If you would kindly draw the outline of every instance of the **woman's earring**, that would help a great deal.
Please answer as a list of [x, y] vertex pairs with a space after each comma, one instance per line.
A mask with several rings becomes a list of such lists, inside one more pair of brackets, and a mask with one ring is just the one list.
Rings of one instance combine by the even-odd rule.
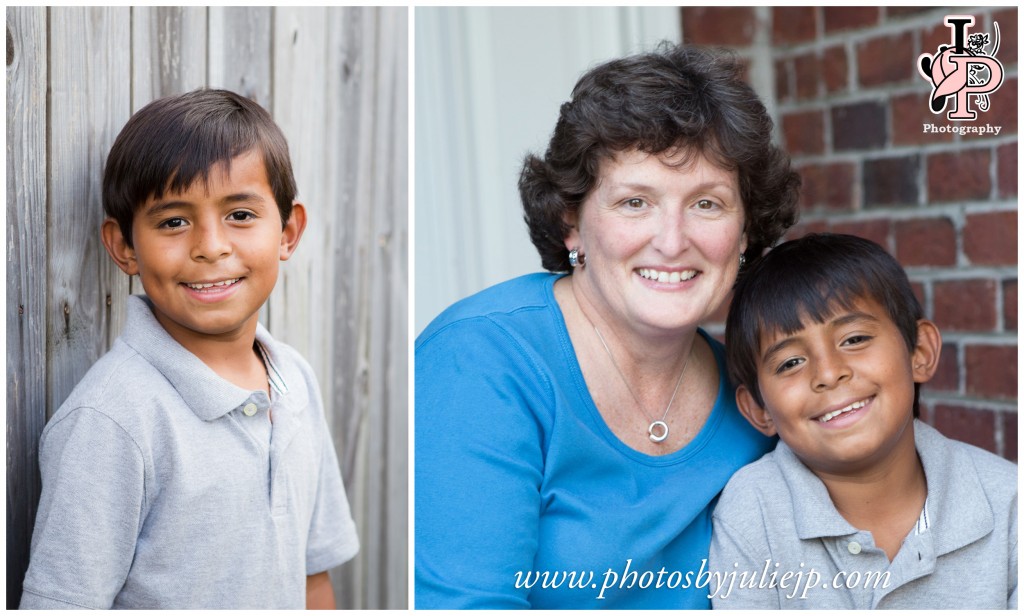
[[739, 265], [741, 268], [746, 265], [746, 258], [745, 256], [742, 252], [739, 256]]
[[572, 268], [583, 267], [586, 263], [585, 255], [581, 254], [577, 248], [572, 248], [569, 253], [569, 263]]

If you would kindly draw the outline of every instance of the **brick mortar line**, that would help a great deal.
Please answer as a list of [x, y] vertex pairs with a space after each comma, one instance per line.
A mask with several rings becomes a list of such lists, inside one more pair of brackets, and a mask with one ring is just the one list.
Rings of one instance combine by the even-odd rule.
[[[1017, 331], [994, 332], [967, 332], [951, 330], [947, 328], [940, 328], [943, 337], [943, 344], [955, 345], [961, 352], [965, 352], [968, 347], [996, 347], [1007, 349], [1019, 346]], [[962, 355], [958, 355], [958, 360], [966, 360]]]
[[[984, 346], [1013, 347], [1018, 345], [1018, 339], [1017, 332], [995, 332], [991, 333], [944, 331], [940, 328], [943, 338], [943, 344], [951, 344], [956, 345], [958, 349], [965, 349], [969, 346]], [[958, 360], [963, 358], [958, 355]]]
[[948, 336], [951, 340], [950, 344], [953, 344], [955, 348], [955, 358], [957, 373], [957, 387], [956, 392], [958, 393], [967, 391], [967, 363], [966, 354], [967, 344], [953, 342], [955, 339], [955, 333]]
[[1017, 414], [1018, 406], [1016, 400], [980, 398], [976, 396], [965, 396], [954, 394], [942, 395], [946, 392], [928, 392], [928, 384], [924, 383], [922, 387], [920, 400], [922, 404], [928, 404], [932, 406], [936, 404], [947, 404], [965, 407], [974, 410], [991, 410], [1003, 414]]
[[[916, 72], [909, 78], [868, 85], [862, 85], [854, 80], [852, 84], [848, 79], [846, 90], [835, 91], [810, 97], [797, 98], [784, 102], [787, 105], [819, 100], [830, 100], [855, 98], [859, 95], [866, 94], [894, 94], [898, 95], [915, 94], [927, 94], [931, 89], [929, 82]], [[1004, 65], [1004, 81], [1019, 78], [1019, 64], [1013, 64], [1008, 67]], [[856, 76], [858, 66], [848, 65], [847, 70], [848, 76]], [[776, 57], [772, 61], [779, 61]]]
[[[944, 25], [944, 16], [952, 14], [971, 14], [976, 18], [975, 29], [991, 30], [992, 14], [1015, 7], [1009, 5], [1000, 7], [928, 7], [933, 10], [927, 13], [905, 17], [896, 17], [880, 16], [879, 23], [826, 33], [824, 22], [824, 11], [815, 12], [820, 34], [814, 40], [788, 44], [776, 44], [772, 46], [785, 56], [802, 55], [819, 47], [832, 47], [842, 44], [850, 44], [855, 45], [876, 38], [913, 32], [918, 34], [922, 30]], [[980, 8], [977, 12], [971, 13], [970, 8]], [[917, 47], [921, 47], [921, 40], [915, 40]], [[967, 8], [962, 12], [958, 8]], [[979, 15], [985, 20], [978, 20]]]
[[904, 268], [909, 278], [913, 281], [924, 283], [933, 282], [953, 282], [986, 279], [1005, 281], [1018, 278], [1018, 270], [1016, 266], [1001, 268], [990, 266], [953, 266], [939, 270], [931, 268], [927, 273], [920, 271], [924, 266], [916, 266], [908, 268]]
[[[826, 104], [830, 106], [854, 104], [861, 102], [877, 102], [881, 97], [885, 100], [890, 100], [894, 97], [910, 94], [927, 95], [931, 89], [928, 83], [922, 78], [893, 82], [886, 84], [867, 86], [861, 86], [849, 83], [856, 74], [856, 67], [851, 64], [848, 68], [848, 81], [847, 90], [812, 97], [781, 101], [777, 100], [776, 108], [781, 112], [787, 111], [793, 107], [815, 104], [819, 105]], [[1019, 78], [1018, 68], [1015, 64], [1012, 68], [1004, 68], [1004, 81]], [[795, 73], [793, 77], [795, 90]]]
[[978, 137], [978, 144], [963, 140], [950, 142], [919, 144], [908, 144], [890, 145], [880, 148], [840, 151], [831, 153], [791, 155], [791, 162], [795, 164], [814, 163], [819, 161], [842, 162], [854, 162], [882, 160], [915, 154], [932, 155], [938, 154], [961, 153], [967, 151], [988, 148], [994, 149], [1019, 142], [1018, 133], [1012, 133], [1004, 136], [994, 137]]
[[966, 217], [977, 214], [1018, 212], [1015, 201], [1000, 200], [992, 202], [982, 201], [958, 202], [946, 202], [938, 204], [918, 204], [903, 206], [893, 206], [871, 207], [859, 210], [827, 211], [818, 210], [800, 211], [800, 223], [811, 221], [848, 222], [871, 221], [877, 219], [884, 219], [901, 221], [943, 217], [952, 218], [962, 217], [966, 223]]
[[[1003, 428], [1005, 421], [994, 421], [994, 438], [996, 445], [996, 454], [1006, 458], [1006, 448], [1005, 437]], [[1000, 419], [1002, 415], [1000, 412]]]

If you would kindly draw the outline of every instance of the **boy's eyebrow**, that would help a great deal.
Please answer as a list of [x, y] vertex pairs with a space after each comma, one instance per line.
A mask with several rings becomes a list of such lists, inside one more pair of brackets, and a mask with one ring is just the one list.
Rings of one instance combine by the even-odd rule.
[[[833, 327], [840, 327], [856, 321], [863, 320], [874, 322], [878, 322], [878, 319], [870, 314], [858, 311], [845, 313], [829, 322], [829, 325]], [[767, 363], [772, 356], [786, 346], [790, 344], [794, 341], [795, 335], [790, 335], [776, 342], [768, 347], [762, 355], [761, 360], [762, 363]]]
[[787, 336], [768, 347], [762, 355], [761, 359], [761, 363], [768, 363], [772, 356], [794, 341], [795, 336]]
[[266, 200], [263, 196], [258, 193], [252, 193], [244, 192], [242, 193], [238, 193], [226, 196], [220, 201], [223, 203], [254, 202], [264, 203]]
[[149, 206], [143, 213], [144, 216], [156, 218], [163, 214], [165, 211], [170, 210], [187, 205], [186, 202], [178, 200], [172, 200], [168, 201], [162, 201]]
[[[150, 206], [145, 210], [144, 215], [150, 217], [158, 217], [168, 210], [190, 206], [190, 202], [178, 199], [170, 199], [170, 200], [158, 202]], [[242, 203], [265, 203], [266, 199], [258, 193], [252, 192], [243, 192], [225, 196], [219, 202], [229, 204]]]
[[864, 312], [854, 311], [845, 314], [833, 320], [829, 325], [836, 326], [841, 326], [859, 320], [865, 320], [874, 322], [878, 322], [878, 319], [872, 315]]

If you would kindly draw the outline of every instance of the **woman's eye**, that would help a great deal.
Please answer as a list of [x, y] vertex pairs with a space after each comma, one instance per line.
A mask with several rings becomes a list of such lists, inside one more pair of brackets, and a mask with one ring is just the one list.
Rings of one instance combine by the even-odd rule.
[[179, 217], [175, 217], [166, 220], [161, 223], [159, 227], [166, 228], [175, 229], [183, 227], [187, 223], [184, 219]]
[[700, 199], [696, 204], [697, 209], [704, 210], [710, 210], [716, 208], [717, 204], [713, 201], [706, 199]]
[[640, 198], [629, 198], [624, 203], [627, 208], [637, 210], [642, 209], [646, 206], [646, 202]]
[[803, 358], [796, 357], [798, 358], [792, 358], [785, 361], [777, 368], [776, 373], [781, 373], [785, 371], [789, 370], [803, 363]]

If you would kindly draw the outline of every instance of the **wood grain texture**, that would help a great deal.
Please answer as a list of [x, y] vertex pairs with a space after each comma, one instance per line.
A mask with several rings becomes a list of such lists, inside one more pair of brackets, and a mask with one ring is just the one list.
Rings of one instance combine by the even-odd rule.
[[[325, 42], [327, 31], [327, 8], [295, 9], [280, 7], [275, 9], [273, 70], [275, 78], [271, 113], [291, 144], [289, 150], [298, 189], [298, 200], [306, 204], [309, 221], [298, 249], [282, 267], [277, 286], [270, 299], [269, 330], [297, 349], [313, 366], [319, 380], [325, 381], [329, 373], [327, 342], [330, 338], [331, 320], [329, 316], [330, 287], [325, 283], [324, 274], [333, 264], [328, 257], [331, 238], [327, 231], [333, 211], [323, 181], [326, 175], [325, 151], [339, 145], [326, 140], [324, 132], [327, 104], [323, 85], [328, 66]], [[325, 399], [326, 410], [330, 415], [331, 403]]]
[[49, 417], [93, 364], [110, 346], [124, 321], [124, 300], [129, 282], [105, 254], [98, 233], [103, 218], [100, 189], [104, 158], [116, 135], [129, 116], [130, 35], [129, 8], [95, 8], [57, 7], [50, 9], [50, 127], [49, 216], [48, 335]]
[[365, 340], [361, 337], [368, 307], [361, 299], [365, 296], [365, 279], [359, 275], [366, 251], [359, 223], [360, 211], [372, 207], [361, 181], [360, 160], [365, 154], [359, 132], [361, 102], [363, 40], [361, 35], [362, 9], [346, 8], [334, 12], [330, 53], [340, 59], [340, 72], [332, 74], [328, 94], [334, 98], [336, 111], [327, 127], [333, 141], [360, 145], [334, 151], [331, 163], [340, 210], [335, 222], [336, 253], [335, 286], [336, 308], [340, 318], [336, 321], [333, 346], [337, 351], [331, 386], [337, 410], [333, 434], [363, 548], [353, 561], [344, 565], [334, 577], [335, 592], [340, 604], [362, 606], [368, 603], [365, 590], [368, 554], [377, 541], [367, 521], [374, 512], [369, 506], [367, 468], [373, 465], [366, 443], [369, 379]]
[[47, 66], [45, 53], [46, 11], [45, 7], [7, 7], [7, 120], [6, 124], [7, 222], [7, 314], [6, 318], [7, 416], [6, 498], [7, 502], [7, 610], [16, 608], [20, 600], [22, 581], [29, 559], [30, 534], [41, 489], [38, 468], [38, 440], [46, 419], [46, 292], [46, 108]]
[[270, 7], [208, 7], [209, 36], [208, 83], [210, 87], [226, 88], [252, 99], [271, 111], [272, 71], [271, 66], [272, 50], [274, 42], [272, 24], [274, 8]]
[[140, 6], [132, 8], [132, 112], [137, 111], [150, 102], [164, 96], [190, 91], [207, 85], [207, 9], [200, 7], [159, 7]]
[[[391, 465], [407, 466], [407, 418], [395, 416], [395, 409], [408, 407], [406, 360], [391, 353], [396, 347], [407, 348], [406, 327], [394, 323], [407, 323], [406, 293], [407, 219], [404, 211], [408, 193], [406, 183], [394, 179], [407, 176], [407, 114], [405, 13], [388, 9], [344, 8], [332, 49], [344, 59], [333, 96], [341, 102], [342, 115], [333, 138], [358, 145], [339, 152], [337, 172], [346, 185], [340, 193], [343, 203], [337, 223], [338, 251], [335, 295], [348, 314], [338, 322], [334, 347], [339, 354], [332, 388], [339, 396], [341, 430], [335, 433], [344, 468], [357, 492], [351, 496], [363, 521], [360, 531], [364, 545], [376, 546], [359, 557], [361, 566], [344, 567], [339, 592], [346, 604], [404, 607], [407, 570], [396, 565], [407, 560], [405, 541], [399, 546], [391, 532], [407, 525], [407, 486], [405, 474], [393, 475]], [[341, 380], [352, 379], [347, 388]]]

